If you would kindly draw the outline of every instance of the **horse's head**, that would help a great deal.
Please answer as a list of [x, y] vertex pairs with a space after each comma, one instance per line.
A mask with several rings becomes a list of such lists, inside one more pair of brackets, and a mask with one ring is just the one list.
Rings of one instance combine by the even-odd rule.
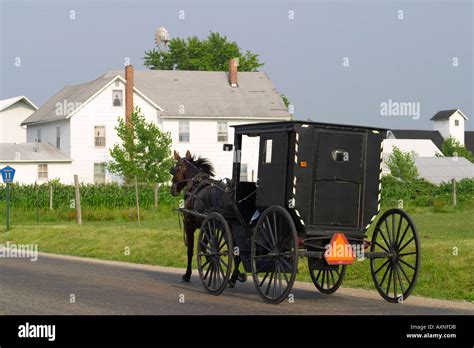
[[173, 177], [172, 179], [171, 194], [174, 196], [178, 196], [191, 179], [200, 173], [209, 176], [214, 176], [214, 170], [212, 165], [207, 159], [201, 158], [195, 159], [188, 149], [186, 153], [185, 157], [180, 157], [178, 153], [174, 150], [174, 157], [176, 161], [175, 167], [171, 168], [170, 172]]

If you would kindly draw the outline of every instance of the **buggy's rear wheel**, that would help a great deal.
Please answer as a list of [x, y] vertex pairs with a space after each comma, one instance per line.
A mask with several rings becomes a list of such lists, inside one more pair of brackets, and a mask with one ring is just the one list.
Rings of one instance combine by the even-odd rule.
[[346, 273], [347, 265], [340, 265], [320, 269], [312, 267], [310, 259], [308, 259], [310, 274], [312, 281], [315, 286], [321, 293], [326, 294], [331, 294], [337, 291], [342, 283]]
[[390, 209], [383, 214], [378, 221], [372, 236], [370, 251], [382, 257], [371, 258], [370, 264], [372, 277], [375, 285], [379, 293], [386, 301], [394, 303], [401, 302], [407, 299], [413, 290], [416, 283], [420, 267], [420, 246], [419, 237], [416, 228], [408, 214], [400, 209]]
[[201, 226], [198, 238], [197, 259], [197, 264], [200, 277], [203, 284], [207, 291], [213, 294], [218, 295], [222, 293], [227, 286], [232, 270], [233, 255], [232, 254], [232, 238], [228, 224], [223, 216], [219, 213], [213, 212], [208, 215], [204, 220]]
[[265, 210], [259, 219], [252, 237], [251, 246], [251, 266], [254, 283], [256, 288], [265, 301], [276, 304], [284, 300], [289, 294], [296, 278], [298, 262], [298, 249], [296, 228], [292, 218], [288, 212], [283, 208], [279, 206], [272, 206]]

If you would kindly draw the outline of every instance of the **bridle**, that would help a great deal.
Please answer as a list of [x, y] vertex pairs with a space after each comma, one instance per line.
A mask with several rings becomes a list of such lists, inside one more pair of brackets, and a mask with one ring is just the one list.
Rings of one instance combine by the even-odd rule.
[[[186, 158], [180, 158], [180, 160], [182, 160], [187, 164], [194, 168], [197, 172], [198, 174], [202, 174], [205, 172], [200, 168], [198, 167], [193, 163]], [[177, 189], [177, 186], [182, 183], [188, 183], [192, 181], [195, 176], [193, 176], [193, 178], [179, 180], [173, 183], [172, 186], [173, 189]], [[170, 171], [170, 175], [171, 173], [174, 177], [179, 170], [181, 173], [181, 168], [179, 168], [173, 167]]]

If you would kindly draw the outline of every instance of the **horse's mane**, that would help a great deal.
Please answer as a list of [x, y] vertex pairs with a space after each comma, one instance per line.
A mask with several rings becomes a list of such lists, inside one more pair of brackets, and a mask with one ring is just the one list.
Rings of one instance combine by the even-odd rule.
[[215, 175], [213, 166], [209, 159], [200, 157], [197, 158], [193, 155], [191, 158], [191, 162], [198, 168], [210, 176], [214, 176]]

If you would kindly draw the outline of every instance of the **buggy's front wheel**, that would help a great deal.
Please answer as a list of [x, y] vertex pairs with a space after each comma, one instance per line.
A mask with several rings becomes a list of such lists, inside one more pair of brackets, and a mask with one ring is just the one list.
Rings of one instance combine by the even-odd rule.
[[266, 302], [277, 304], [284, 300], [289, 294], [296, 278], [298, 262], [298, 248], [296, 227], [290, 214], [283, 208], [279, 206], [273, 206], [266, 209], [260, 217], [252, 237], [251, 246], [251, 269], [255, 287]]
[[232, 238], [228, 224], [223, 216], [219, 213], [213, 212], [208, 215], [204, 220], [201, 226], [198, 238], [197, 257], [197, 261], [198, 271], [202, 282], [207, 291], [215, 295], [221, 294], [227, 286], [232, 270], [233, 255]]
[[310, 274], [312, 280], [314, 285], [321, 293], [326, 294], [332, 294], [338, 290], [342, 283], [346, 273], [347, 265], [343, 265], [329, 266], [322, 265], [322, 267], [312, 267], [312, 262], [308, 257], [308, 262]]

